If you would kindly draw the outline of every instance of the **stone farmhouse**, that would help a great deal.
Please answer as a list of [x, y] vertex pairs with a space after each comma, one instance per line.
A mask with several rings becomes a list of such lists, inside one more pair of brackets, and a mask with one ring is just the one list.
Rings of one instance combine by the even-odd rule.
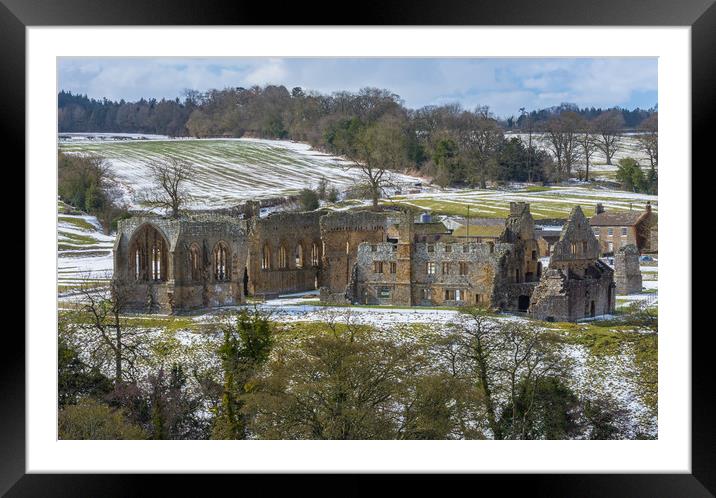
[[657, 251], [656, 240], [656, 230], [657, 222], [656, 215], [652, 213], [650, 202], [647, 201], [645, 211], [619, 211], [609, 212], [605, 211], [602, 204], [597, 204], [595, 215], [591, 217], [590, 224], [600, 244], [601, 254], [616, 254], [621, 247], [631, 244], [635, 245], [640, 253]]
[[548, 269], [543, 269], [533, 220], [527, 203], [511, 203], [509, 216], [503, 222], [498, 235], [456, 233], [424, 214], [418, 221], [412, 214], [392, 211], [300, 212], [278, 212], [262, 218], [250, 212], [244, 220], [236, 216], [211, 213], [180, 218], [138, 217], [120, 221], [114, 248], [115, 278], [127, 284], [129, 307], [143, 310], [173, 313], [187, 310], [236, 305], [245, 302], [247, 296], [269, 297], [318, 289], [321, 302], [413, 306], [474, 305], [527, 314], [537, 319], [571, 320], [613, 312], [615, 295], [613, 270], [599, 260], [600, 245], [580, 208], [574, 208], [553, 249]]

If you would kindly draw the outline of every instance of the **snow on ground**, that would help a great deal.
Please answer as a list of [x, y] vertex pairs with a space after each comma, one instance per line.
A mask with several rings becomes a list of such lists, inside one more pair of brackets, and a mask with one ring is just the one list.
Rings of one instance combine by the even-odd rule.
[[58, 217], [57, 226], [58, 246], [57, 259], [58, 267], [57, 272], [59, 297], [68, 295], [73, 293], [73, 289], [89, 281], [100, 283], [106, 282], [111, 278], [113, 267], [112, 249], [114, 242], [114, 235], [105, 235], [98, 220], [94, 217], [83, 214], [78, 214], [68, 205], [58, 201]]
[[[347, 320], [356, 325], [386, 326], [393, 327], [409, 324], [421, 323], [428, 324], [444, 324], [454, 323], [458, 318], [459, 314], [456, 310], [427, 308], [393, 308], [389, 307], [325, 306], [318, 304], [317, 296], [309, 299], [296, 296], [289, 296], [269, 300], [255, 305], [257, 309], [270, 313], [273, 320], [282, 323], [305, 322], [323, 322], [331, 320], [342, 322]], [[244, 308], [253, 309], [253, 305], [249, 304], [238, 307], [229, 307], [214, 311], [195, 317], [195, 320], [201, 323], [211, 322], [217, 315], [227, 310]]]
[[589, 396], [593, 394], [611, 396], [619, 401], [631, 415], [632, 421], [630, 429], [631, 437], [635, 436], [638, 431], [657, 437], [657, 422], [656, 415], [646, 405], [639, 394], [639, 388], [633, 360], [633, 351], [624, 351], [618, 355], [592, 355], [584, 346], [566, 345], [561, 349], [573, 362], [572, 370], [574, 375], [569, 378], [573, 389], [582, 396]]
[[[613, 179], [613, 175], [608, 174], [617, 170], [618, 161], [629, 156], [637, 160], [642, 167], [649, 166], [650, 162], [648, 157], [641, 148], [636, 138], [635, 134], [626, 134], [620, 138], [617, 150], [612, 159], [612, 165], [606, 165], [606, 156], [601, 150], [597, 149], [591, 159], [590, 164], [590, 176], [597, 178]], [[532, 142], [534, 146], [547, 150], [549, 153], [549, 142], [546, 134], [537, 133], [533, 133], [532, 138]], [[523, 141], [526, 145], [529, 139], [527, 133], [507, 133], [506, 138], [516, 137]]]
[[642, 194], [596, 187], [592, 185], [579, 185], [540, 187], [533, 187], [515, 184], [502, 189], [466, 189], [448, 188], [396, 196], [383, 202], [389, 205], [390, 201], [430, 211], [465, 214], [469, 205], [471, 216], [499, 218], [508, 215], [510, 202], [530, 202], [530, 211], [536, 219], [543, 218], [567, 217], [574, 206], [580, 205], [587, 216], [592, 216], [597, 203], [601, 203], [607, 211], [645, 210], [647, 200], [651, 203], [653, 212], [658, 213], [658, 197], [654, 195]]
[[[187, 187], [193, 198], [189, 208], [208, 209], [232, 206], [250, 199], [268, 198], [297, 193], [301, 188], [316, 187], [323, 177], [331, 185], [343, 191], [362, 179], [363, 174], [344, 159], [317, 151], [306, 144], [287, 141], [238, 138], [234, 139], [171, 139], [164, 137], [155, 137], [151, 139], [97, 140], [60, 140], [60, 150], [69, 153], [98, 155], [106, 159], [116, 176], [125, 202], [137, 208], [136, 196], [151, 185], [148, 175], [148, 164], [169, 156], [194, 164], [194, 171]], [[394, 173], [394, 182], [416, 183], [421, 179]]]

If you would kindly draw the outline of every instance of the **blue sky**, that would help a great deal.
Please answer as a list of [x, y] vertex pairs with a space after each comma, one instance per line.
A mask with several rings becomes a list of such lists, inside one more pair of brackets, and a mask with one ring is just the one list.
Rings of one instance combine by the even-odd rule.
[[657, 103], [657, 58], [322, 58], [59, 58], [58, 63], [59, 88], [97, 98], [136, 100], [140, 98], [176, 98], [187, 88], [203, 91], [214, 88], [274, 84], [281, 84], [290, 89], [295, 86], [326, 93], [342, 90], [355, 91], [367, 86], [386, 88], [401, 96], [406, 106], [411, 108], [457, 102], [468, 108], [486, 104], [499, 116], [519, 115], [519, 108], [536, 109], [568, 102], [584, 107], [609, 107], [613, 106], [650, 108]]

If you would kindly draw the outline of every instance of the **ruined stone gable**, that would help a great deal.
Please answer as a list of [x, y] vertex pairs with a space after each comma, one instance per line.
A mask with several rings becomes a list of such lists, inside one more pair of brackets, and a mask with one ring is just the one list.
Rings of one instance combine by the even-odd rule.
[[529, 316], [539, 319], [553, 321], [573, 321], [583, 318], [613, 313], [615, 305], [614, 273], [612, 269], [599, 259], [599, 244], [589, 224], [580, 207], [576, 206], [571, 212], [551, 255], [549, 269], [544, 272], [532, 295], [528, 312]]

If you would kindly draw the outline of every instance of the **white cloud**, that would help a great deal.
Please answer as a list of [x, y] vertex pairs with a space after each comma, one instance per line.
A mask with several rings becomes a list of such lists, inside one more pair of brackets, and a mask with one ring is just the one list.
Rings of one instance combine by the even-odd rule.
[[581, 106], [605, 107], [619, 105], [627, 107], [639, 105], [634, 99], [639, 95], [648, 107], [656, 102], [657, 78], [657, 59], [611, 58], [487, 59], [301, 58], [64, 58], [59, 63], [60, 88], [98, 98], [134, 100], [141, 98], [173, 98], [181, 95], [186, 87], [203, 91], [217, 87], [283, 84], [289, 88], [297, 86], [326, 93], [342, 90], [355, 91], [366, 86], [386, 88], [400, 95], [408, 107], [416, 108], [433, 104], [459, 102], [468, 109], [478, 105], [489, 105], [497, 115], [509, 116], [521, 107], [536, 108], [571, 102]]

